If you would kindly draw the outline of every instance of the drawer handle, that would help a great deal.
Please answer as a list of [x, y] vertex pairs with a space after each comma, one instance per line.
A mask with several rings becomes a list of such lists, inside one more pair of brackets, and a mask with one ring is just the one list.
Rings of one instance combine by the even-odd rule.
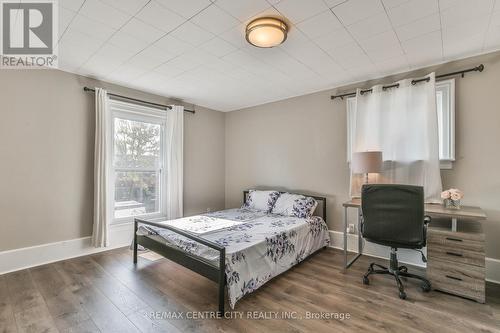
[[451, 252], [446, 252], [447, 256], [448, 255], [459, 257], [463, 257], [463, 254]]
[[459, 242], [463, 242], [463, 240], [461, 239], [449, 237], [446, 237], [447, 240]]
[[462, 280], [461, 278], [453, 277], [455, 276], [446, 275], [447, 278], [459, 281], [463, 281]]

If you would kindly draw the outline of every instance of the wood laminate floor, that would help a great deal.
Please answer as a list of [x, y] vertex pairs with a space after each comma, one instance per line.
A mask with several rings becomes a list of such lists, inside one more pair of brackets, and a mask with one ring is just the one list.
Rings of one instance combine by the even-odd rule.
[[[235, 311], [227, 315], [244, 318], [212, 319], [188, 319], [186, 315], [202, 315], [217, 308], [217, 289], [214, 283], [165, 259], [153, 261], [140, 257], [137, 266], [133, 266], [131, 252], [127, 249], [117, 249], [89, 256], [63, 261], [0, 276], [0, 332], [260, 332], [440, 332], [500, 332], [500, 286], [487, 284], [487, 304], [482, 304], [438, 292], [422, 293], [414, 281], [405, 282], [408, 297], [407, 301], [399, 300], [395, 282], [388, 276], [374, 276], [369, 287], [362, 284], [362, 275], [373, 258], [363, 256], [344, 274], [341, 270], [342, 256], [340, 251], [329, 249], [322, 250], [291, 270], [275, 278], [257, 291], [238, 302]], [[350, 319], [268, 319], [286, 312], [291, 317], [307, 317], [307, 312], [317, 315], [349, 314]], [[249, 313], [258, 319], [248, 318]]]

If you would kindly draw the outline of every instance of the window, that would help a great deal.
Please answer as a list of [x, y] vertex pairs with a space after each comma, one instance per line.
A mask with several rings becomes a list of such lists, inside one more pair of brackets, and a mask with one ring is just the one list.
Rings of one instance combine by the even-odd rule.
[[165, 163], [165, 148], [164, 141], [165, 115], [161, 111], [146, 107], [118, 101], [110, 101], [110, 108], [112, 116], [111, 122], [113, 143], [112, 154], [112, 177], [114, 188], [114, 201], [113, 209], [115, 222], [129, 222], [133, 217], [142, 216], [153, 217], [165, 215], [162, 202], [165, 183], [165, 176], [162, 168]]
[[[441, 169], [452, 169], [452, 163], [455, 159], [455, 80], [452, 79], [436, 82], [436, 98], [438, 118], [439, 153]], [[349, 97], [346, 102], [347, 112], [347, 153], [348, 163], [350, 161], [353, 137], [354, 116], [354, 112], [352, 112], [356, 106], [356, 97]]]

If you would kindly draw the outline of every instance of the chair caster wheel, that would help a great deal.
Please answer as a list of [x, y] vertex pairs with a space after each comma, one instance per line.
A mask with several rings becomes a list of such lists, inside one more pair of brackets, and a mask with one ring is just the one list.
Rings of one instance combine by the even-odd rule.
[[399, 298], [404, 300], [405, 298], [406, 300], [407, 296], [405, 292], [404, 291], [400, 291], [399, 294]]
[[365, 277], [364, 275], [363, 280], [363, 284], [365, 285], [369, 285], [369, 281], [368, 277]]
[[421, 287], [421, 288], [423, 291], [424, 292], [430, 292], [431, 290], [431, 284], [425, 283], [423, 283]]

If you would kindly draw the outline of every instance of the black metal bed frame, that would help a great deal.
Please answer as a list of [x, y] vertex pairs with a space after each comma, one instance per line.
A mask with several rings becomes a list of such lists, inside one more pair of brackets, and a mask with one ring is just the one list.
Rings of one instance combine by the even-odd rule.
[[[225, 277], [225, 247], [224, 247], [200, 237], [192, 233], [167, 225], [135, 218], [134, 223], [133, 260], [135, 265], [137, 261], [138, 244], [169, 259], [217, 283], [218, 285], [218, 315], [222, 317], [224, 313], [225, 293], [226, 280]], [[144, 235], [137, 234], [139, 224], [152, 226], [169, 230], [213, 249], [219, 252], [219, 266], [215, 265], [209, 261], [201, 257], [190, 254], [176, 247], [168, 245], [152, 239]], [[305, 194], [303, 195], [311, 197], [322, 203], [322, 217], [326, 222], [326, 198]], [[243, 202], [245, 202], [249, 191], [245, 190], [243, 193]]]

